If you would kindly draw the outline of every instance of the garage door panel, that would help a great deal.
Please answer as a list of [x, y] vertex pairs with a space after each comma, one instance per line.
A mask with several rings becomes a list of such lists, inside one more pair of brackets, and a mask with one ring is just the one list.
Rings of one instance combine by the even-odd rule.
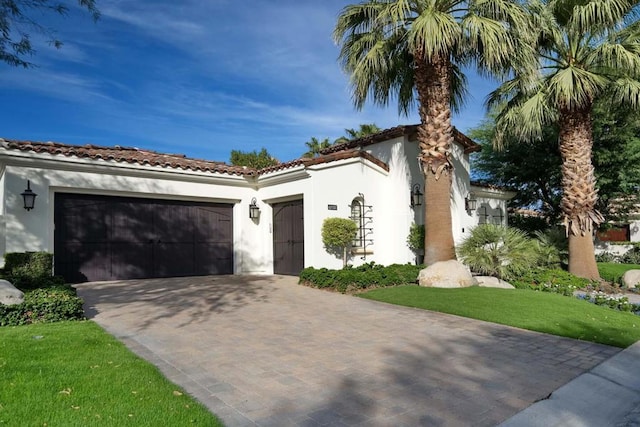
[[55, 253], [56, 273], [71, 282], [79, 282], [100, 280], [104, 280], [111, 275], [110, 266], [108, 262], [109, 258], [109, 247], [107, 243], [73, 242], [68, 242], [64, 245]]
[[153, 227], [153, 206], [145, 203], [125, 202], [117, 202], [112, 204], [109, 208], [111, 212], [111, 233], [110, 240], [118, 242], [133, 242], [146, 243], [154, 239], [155, 235]]
[[194, 250], [194, 244], [190, 242], [188, 243], [175, 242], [169, 243], [162, 242], [154, 245], [154, 269], [157, 277], [183, 276], [195, 275]]
[[232, 241], [232, 223], [229, 209], [219, 208], [198, 208], [196, 211], [195, 225], [196, 225], [195, 233], [196, 233], [195, 239], [199, 242], [215, 241], [224, 242], [228, 242]]
[[111, 250], [111, 267], [112, 277], [122, 279], [138, 279], [153, 276], [153, 243], [131, 242], [112, 242], [110, 246]]
[[155, 234], [158, 239], [164, 242], [189, 242], [193, 241], [194, 227], [194, 219], [193, 208], [190, 206], [183, 206], [171, 204], [156, 204], [153, 221]]
[[233, 252], [232, 243], [200, 243], [202, 242], [196, 244], [196, 249], [195, 253], [196, 257], [196, 270], [198, 275], [219, 274], [233, 274]]
[[122, 197], [56, 193], [55, 198], [55, 210], [54, 261], [55, 271], [70, 282], [180, 276], [233, 273], [233, 205], [208, 203]]
[[80, 242], [84, 241], [99, 242], [106, 242], [108, 239], [109, 229], [108, 218], [104, 217], [105, 203], [84, 203], [82, 207], [73, 207], [61, 211], [64, 216], [64, 220], [60, 225], [67, 238], [68, 241], [75, 241]]

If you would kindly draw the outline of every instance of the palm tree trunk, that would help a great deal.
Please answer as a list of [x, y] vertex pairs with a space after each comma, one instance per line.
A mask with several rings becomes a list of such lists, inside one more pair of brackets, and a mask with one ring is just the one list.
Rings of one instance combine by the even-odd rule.
[[421, 123], [418, 129], [418, 141], [420, 148], [420, 162], [425, 179], [425, 251], [424, 264], [429, 265], [435, 262], [456, 259], [453, 236], [451, 210], [451, 190], [453, 166], [450, 160], [450, 152], [453, 141], [453, 132], [450, 107], [451, 63], [446, 56], [435, 56], [426, 61], [423, 54], [418, 51], [415, 56], [415, 81], [420, 103], [419, 111]]
[[590, 107], [579, 110], [571, 109], [564, 109], [560, 111], [560, 124], [559, 147], [562, 160], [562, 192], [561, 208], [569, 240], [569, 272], [578, 276], [596, 280], [600, 278], [595, 258], [593, 235], [598, 225], [603, 221], [603, 217], [595, 208], [597, 200], [596, 182], [592, 160], [592, 150], [593, 142]]

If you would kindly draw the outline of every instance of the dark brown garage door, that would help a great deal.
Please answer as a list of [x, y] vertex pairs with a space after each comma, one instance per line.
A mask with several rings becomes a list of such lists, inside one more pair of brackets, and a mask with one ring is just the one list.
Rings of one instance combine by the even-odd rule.
[[286, 275], [298, 275], [304, 267], [304, 227], [303, 204], [302, 200], [273, 204], [274, 246], [274, 273]]
[[183, 276], [233, 273], [232, 205], [194, 202], [56, 193], [55, 198], [55, 210], [54, 257], [55, 273], [64, 277], [68, 282], [75, 283], [87, 281]]

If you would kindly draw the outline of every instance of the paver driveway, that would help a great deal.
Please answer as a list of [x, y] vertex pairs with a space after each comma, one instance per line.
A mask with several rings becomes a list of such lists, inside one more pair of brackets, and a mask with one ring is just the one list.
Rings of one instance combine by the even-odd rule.
[[615, 348], [516, 329], [448, 315], [394, 306], [300, 286], [294, 277], [218, 276], [79, 284], [78, 288], [90, 317], [140, 355], [158, 366], [167, 377], [180, 385], [220, 416], [227, 426], [264, 425], [283, 426], [290, 425], [437, 426], [441, 425], [488, 426], [501, 422], [617, 352]]

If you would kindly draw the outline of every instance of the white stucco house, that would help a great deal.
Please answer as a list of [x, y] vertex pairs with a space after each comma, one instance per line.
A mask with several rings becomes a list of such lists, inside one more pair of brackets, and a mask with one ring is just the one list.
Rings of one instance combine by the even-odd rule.
[[[321, 237], [323, 219], [330, 217], [354, 218], [360, 229], [352, 251], [351, 264], [374, 261], [379, 264], [414, 262], [415, 256], [406, 245], [406, 238], [412, 223], [423, 224], [423, 206], [411, 206], [411, 192], [417, 187], [423, 193], [423, 180], [417, 161], [416, 125], [395, 127], [370, 136], [328, 148], [317, 158], [296, 160], [260, 170], [127, 147], [77, 146], [47, 142], [0, 140], [0, 256], [7, 252], [46, 251], [54, 253], [54, 270], [71, 282], [210, 274], [296, 274], [305, 266], [340, 268], [343, 262], [324, 248]], [[477, 223], [494, 222], [506, 224], [506, 201], [515, 194], [500, 189], [475, 185], [470, 182], [469, 154], [480, 147], [457, 130], [453, 155], [455, 174], [451, 199], [454, 238], [458, 243]], [[37, 195], [33, 209], [25, 210], [23, 196], [28, 188]], [[466, 209], [465, 199], [477, 200], [474, 210]], [[260, 212], [256, 218], [250, 218], [251, 205]]]

